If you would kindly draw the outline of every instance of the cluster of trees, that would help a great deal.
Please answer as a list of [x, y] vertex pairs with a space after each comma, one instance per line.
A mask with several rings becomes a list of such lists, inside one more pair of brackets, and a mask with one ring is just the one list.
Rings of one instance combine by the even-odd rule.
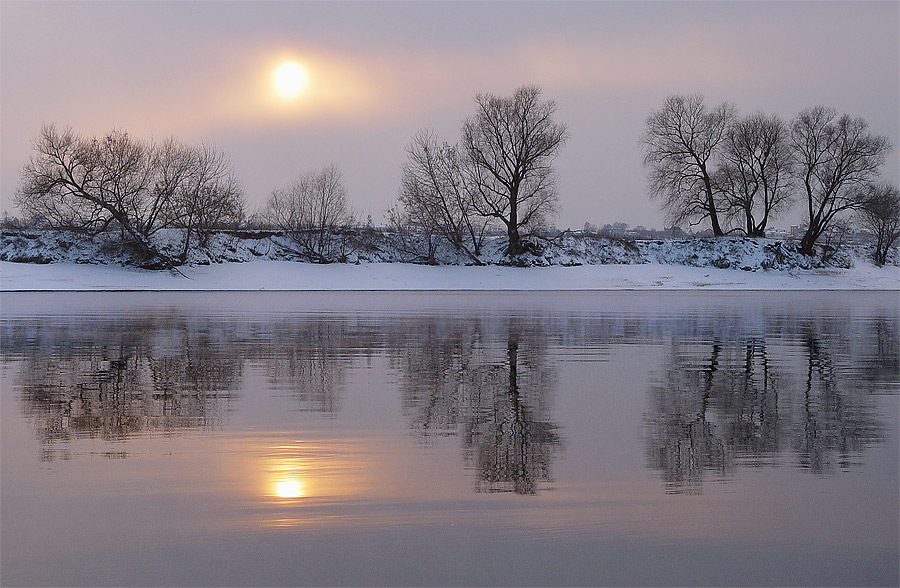
[[[701, 95], [671, 96], [647, 118], [642, 141], [652, 198], [658, 199], [672, 226], [709, 220], [715, 236], [737, 231], [750, 236], [764, 236], [769, 221], [801, 200], [806, 205], [807, 225], [800, 251], [812, 256], [818, 237], [836, 225], [842, 213], [852, 211], [877, 240], [875, 261], [881, 265], [900, 234], [900, 197], [896, 186], [876, 182], [878, 171], [891, 147], [887, 139], [870, 132], [866, 121], [820, 106], [806, 109], [788, 123], [773, 114], [757, 113], [741, 117], [728, 102], [710, 108]], [[555, 121], [556, 102], [542, 98], [539, 86], [522, 86], [510, 96], [476, 94], [474, 114], [463, 120], [458, 143], [443, 142], [430, 128], [419, 131], [408, 145], [397, 202], [388, 212], [390, 225], [398, 234], [411, 236], [423, 259], [433, 260], [438, 242], [445, 242], [477, 264], [486, 233], [502, 229], [508, 238], [507, 253], [512, 257], [538, 248], [532, 236], [556, 213], [558, 200], [553, 163], [569, 136], [565, 125]], [[185, 260], [192, 244], [204, 245], [212, 232], [245, 219], [244, 194], [226, 156], [210, 146], [189, 147], [171, 139], [158, 144], [142, 142], [118, 130], [99, 138], [87, 138], [46, 125], [34, 145], [35, 153], [24, 169], [16, 204], [30, 217], [53, 227], [100, 232], [115, 229], [147, 255], [172, 264]], [[254, 220], [290, 235], [299, 255], [320, 263], [341, 261], [356, 244], [354, 220], [340, 168], [333, 164], [298, 176], [289, 187], [275, 190]], [[168, 258], [153, 247], [153, 234], [164, 228], [183, 229], [183, 243], [177, 259]]]
[[812, 256], [816, 242], [844, 212], [858, 211], [865, 226], [878, 236], [876, 262], [883, 263], [888, 250], [900, 234], [900, 200], [896, 186], [876, 183], [878, 172], [892, 146], [886, 138], [872, 133], [865, 121], [823, 106], [808, 107], [787, 123], [775, 114], [757, 113], [741, 117], [730, 103], [708, 108], [702, 95], [669, 96], [660, 108], [649, 115], [642, 140], [645, 165], [648, 170], [651, 197], [658, 199], [670, 222], [695, 224], [708, 219], [715, 236], [738, 230], [749, 236], [764, 236], [768, 221], [801, 200], [807, 211], [807, 228], [801, 240], [801, 252]]
[[23, 169], [16, 203], [32, 219], [39, 219], [50, 227], [97, 232], [115, 229], [149, 258], [157, 258], [169, 266], [177, 261], [161, 254], [153, 244], [152, 235], [165, 228], [183, 228], [182, 262], [190, 249], [192, 237], [204, 244], [212, 231], [243, 219], [245, 206], [242, 188], [225, 155], [209, 145], [188, 146], [171, 139], [158, 143], [148, 143], [137, 139], [122, 131], [113, 131], [100, 138], [78, 136], [70, 129], [59, 131], [53, 126], [44, 126], [34, 145], [35, 152]]
[[557, 191], [552, 164], [568, 137], [566, 126], [552, 120], [558, 107], [554, 101], [541, 99], [541, 89], [536, 86], [522, 86], [509, 97], [478, 93], [475, 97], [476, 113], [463, 121], [460, 140], [457, 144], [441, 143], [433, 131], [426, 129], [415, 136], [407, 149], [408, 158], [403, 168], [398, 205], [390, 213], [392, 224], [399, 228], [411, 228], [419, 234], [441, 237], [476, 262], [486, 230], [495, 225], [502, 226], [508, 238], [507, 253], [514, 256], [532, 249], [532, 244], [525, 239], [529, 232], [544, 226], [545, 221], [557, 211]]

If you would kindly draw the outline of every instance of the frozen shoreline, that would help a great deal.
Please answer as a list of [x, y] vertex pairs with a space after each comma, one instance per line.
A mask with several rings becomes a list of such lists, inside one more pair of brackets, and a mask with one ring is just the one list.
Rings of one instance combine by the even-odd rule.
[[505, 290], [533, 291], [610, 290], [892, 290], [900, 290], [900, 268], [858, 263], [850, 269], [771, 270], [749, 271], [652, 263], [633, 265], [618, 264], [519, 268], [502, 266], [429, 266], [401, 263], [319, 264], [260, 260], [246, 263], [229, 263], [181, 267], [180, 272], [152, 271], [119, 266], [66, 263], [40, 264], [0, 262], [0, 291], [254, 291], [263, 290], [286, 291], [482, 291]]

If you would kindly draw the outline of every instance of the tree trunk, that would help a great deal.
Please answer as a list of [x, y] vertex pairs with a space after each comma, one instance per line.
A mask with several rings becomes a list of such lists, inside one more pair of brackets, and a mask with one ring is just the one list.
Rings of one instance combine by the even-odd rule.
[[809, 227], [801, 240], [800, 253], [807, 256], [814, 256], [814, 246], [818, 236], [813, 227]]
[[725, 235], [719, 223], [715, 209], [711, 208], [710, 216], [712, 228], [713, 232], [716, 237]]
[[707, 200], [709, 215], [714, 236], [723, 236], [724, 234], [719, 223], [713, 193], [711, 181], [704, 165], [702, 168], [704, 185], [707, 195]]
[[507, 254], [511, 256], [519, 255], [523, 252], [520, 235], [516, 226], [509, 223], [507, 232], [509, 241], [507, 250]]
[[185, 228], [184, 240], [183, 245], [182, 251], [180, 257], [181, 263], [186, 263], [187, 257], [189, 251], [191, 230], [189, 228]]
[[877, 241], [874, 256], [874, 261], [877, 267], [881, 267], [885, 264], [888, 251], [888, 247], [885, 242], [884, 234], [879, 231], [877, 235]]
[[508, 243], [507, 254], [511, 256], [519, 255], [523, 252], [520, 235], [518, 229], [517, 202], [517, 190], [513, 190], [513, 192], [510, 196], [510, 205], [509, 220], [507, 224]]

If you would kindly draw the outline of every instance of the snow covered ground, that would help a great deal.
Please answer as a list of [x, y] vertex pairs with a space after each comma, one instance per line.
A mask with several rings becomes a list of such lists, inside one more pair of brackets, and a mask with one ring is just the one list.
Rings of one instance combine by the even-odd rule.
[[[0, 242], [0, 291], [67, 290], [477, 290], [681, 290], [692, 289], [779, 290], [900, 290], [900, 270], [897, 251], [890, 258], [891, 265], [879, 269], [870, 262], [865, 248], [844, 248], [825, 259], [800, 255], [795, 242], [760, 239], [735, 238], [634, 241], [569, 235], [541, 243], [541, 253], [510, 260], [501, 253], [506, 242], [498, 238], [487, 242], [480, 258], [484, 266], [465, 265], [472, 260], [445, 249], [437, 258], [444, 266], [409, 263], [414, 256], [395, 235], [378, 233], [353, 250], [345, 263], [312, 264], [295, 254], [286, 235], [251, 231], [222, 232], [213, 236], [209, 247], [194, 251], [186, 264], [173, 271], [136, 269], [128, 251], [113, 239], [61, 232], [4, 230]], [[161, 235], [171, 254], [178, 250], [179, 235], [174, 233]], [[528, 267], [511, 267], [511, 262]]]
[[127, 267], [68, 263], [38, 264], [0, 262], [0, 291], [52, 290], [56, 291], [97, 290], [496, 290], [689, 290], [900, 290], [900, 267], [878, 267], [860, 262], [848, 269], [840, 268], [751, 271], [653, 263], [634, 265], [597, 265], [532, 267], [524, 268], [501, 266], [429, 266], [401, 263], [319, 264], [259, 260], [245, 263], [228, 263], [180, 268], [180, 272], [144, 270]]

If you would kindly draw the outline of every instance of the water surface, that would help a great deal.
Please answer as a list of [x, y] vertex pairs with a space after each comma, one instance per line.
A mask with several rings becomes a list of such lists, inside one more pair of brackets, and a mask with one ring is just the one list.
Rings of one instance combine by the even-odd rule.
[[176, 293], [4, 294], [2, 301], [2, 476], [0, 578], [5, 585], [894, 585], [898, 582], [898, 411], [900, 326], [896, 293], [570, 293]]

